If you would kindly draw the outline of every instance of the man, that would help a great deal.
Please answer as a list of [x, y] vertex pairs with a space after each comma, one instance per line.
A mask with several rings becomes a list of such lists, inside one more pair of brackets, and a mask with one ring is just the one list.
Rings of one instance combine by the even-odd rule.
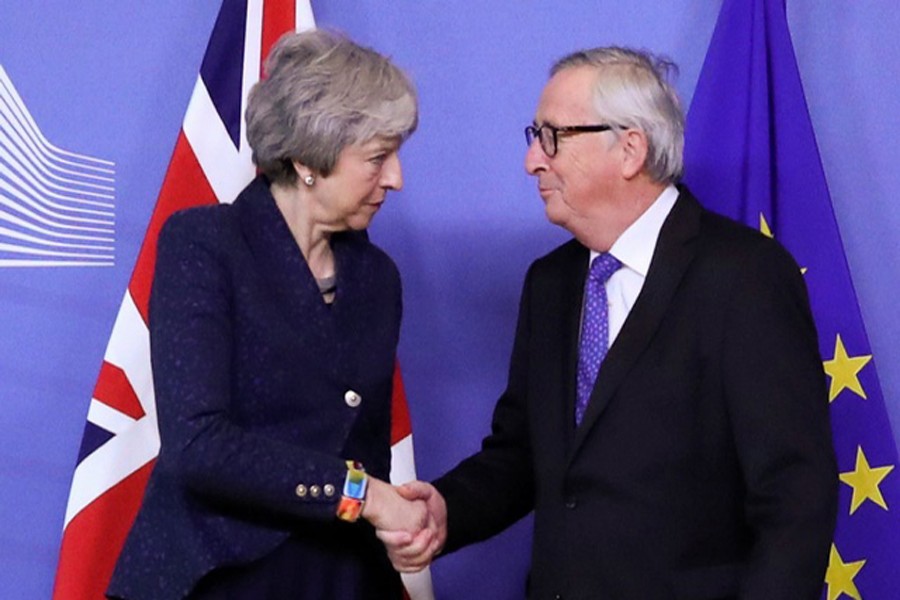
[[776, 241], [704, 210], [685, 187], [674, 187], [682, 172], [683, 114], [667, 76], [671, 64], [624, 48], [600, 48], [568, 55], [554, 66], [527, 134], [526, 170], [535, 177], [550, 221], [567, 229], [575, 238], [532, 264], [524, 285], [507, 389], [496, 404], [491, 431], [479, 452], [433, 483], [407, 485], [406, 495], [428, 500], [433, 529], [413, 538], [380, 531], [397, 569], [421, 569], [442, 546], [444, 553], [497, 534], [533, 509], [535, 514], [529, 599], [816, 599], [820, 596], [835, 519], [837, 486], [823, 370], [804, 282], [797, 264]]

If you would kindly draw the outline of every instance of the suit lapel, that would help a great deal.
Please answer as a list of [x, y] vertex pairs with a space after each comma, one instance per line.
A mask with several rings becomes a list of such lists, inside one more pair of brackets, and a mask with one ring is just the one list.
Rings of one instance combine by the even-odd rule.
[[584, 302], [584, 285], [590, 263], [590, 251], [579, 243], [577, 258], [567, 262], [567, 270], [563, 276], [564, 298], [570, 300], [564, 305], [563, 312], [564, 323], [563, 328], [564, 336], [562, 342], [565, 355], [565, 371], [564, 375], [565, 387], [565, 426], [567, 446], [567, 452], [575, 435], [575, 391], [578, 374], [578, 346], [581, 330], [581, 313]]
[[[540, 425], [542, 453], [553, 456], [556, 464], [565, 459], [575, 433], [575, 385], [578, 362], [578, 338], [581, 322], [581, 304], [590, 253], [577, 240], [572, 240], [551, 255], [553, 261], [534, 278], [534, 289], [530, 294], [535, 322], [532, 333], [540, 340], [541, 356], [555, 358], [542, 361], [539, 373], [531, 373], [537, 379], [532, 386], [534, 402], [530, 409], [535, 411], [534, 418]], [[546, 402], [550, 398], [557, 399], [553, 402]], [[542, 267], [546, 264], [539, 260]]]
[[334, 345], [343, 373], [352, 380], [356, 380], [360, 375], [360, 352], [363, 342], [361, 336], [370, 337], [380, 320], [376, 317], [389, 308], [378, 304], [379, 297], [372, 293], [379, 287], [379, 277], [383, 275], [383, 271], [377, 269], [371, 253], [366, 251], [368, 243], [364, 232], [347, 231], [335, 234], [332, 238], [332, 248], [335, 255], [337, 278], [337, 289], [335, 299], [330, 309], [334, 325]]
[[234, 203], [239, 212], [240, 227], [253, 255], [256, 270], [271, 292], [277, 308], [303, 346], [312, 349], [321, 358], [322, 365], [339, 365], [334, 347], [334, 324], [327, 305], [323, 302], [315, 280], [268, 188], [268, 183], [263, 177], [259, 177], [249, 185]]
[[571, 460], [637, 360], [650, 343], [661, 322], [683, 276], [695, 255], [695, 247], [690, 243], [698, 234], [702, 208], [686, 189], [681, 188], [679, 198], [663, 225], [644, 285], [621, 330], [603, 362], [582, 423], [575, 432], [575, 437], [569, 456]]

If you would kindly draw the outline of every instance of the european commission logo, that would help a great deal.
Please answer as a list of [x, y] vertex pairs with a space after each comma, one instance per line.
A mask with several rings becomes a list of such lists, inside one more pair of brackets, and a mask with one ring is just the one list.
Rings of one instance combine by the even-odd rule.
[[0, 66], [0, 267], [68, 267], [113, 266], [115, 233], [114, 203], [115, 197], [115, 163], [65, 150], [49, 142], [33, 119], [2, 66]]

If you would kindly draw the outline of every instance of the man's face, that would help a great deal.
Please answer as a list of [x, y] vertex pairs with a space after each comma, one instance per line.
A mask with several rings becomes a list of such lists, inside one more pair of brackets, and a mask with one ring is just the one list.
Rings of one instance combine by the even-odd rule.
[[[544, 201], [548, 220], [567, 229], [577, 235], [583, 224], [607, 217], [612, 209], [613, 194], [621, 180], [621, 153], [615, 133], [607, 131], [575, 134], [559, 133], [556, 154], [552, 157], [547, 156], [537, 139], [529, 146], [525, 159], [525, 167], [528, 173], [537, 177], [539, 193]], [[597, 115], [592, 103], [592, 90], [597, 78], [597, 71], [588, 67], [574, 67], [559, 72], [552, 77], [543, 90], [535, 116], [535, 126], [550, 125], [558, 127], [603, 124], [603, 120]]]

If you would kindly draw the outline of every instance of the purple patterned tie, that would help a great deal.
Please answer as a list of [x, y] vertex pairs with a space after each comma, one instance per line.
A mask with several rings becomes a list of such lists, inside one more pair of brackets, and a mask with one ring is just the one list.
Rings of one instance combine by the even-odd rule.
[[622, 265], [613, 255], [606, 253], [598, 256], [593, 260], [585, 283], [583, 315], [577, 374], [577, 391], [575, 411], [576, 426], [580, 425], [588, 404], [599, 370], [600, 365], [608, 350], [609, 334], [608, 305], [605, 283]]

